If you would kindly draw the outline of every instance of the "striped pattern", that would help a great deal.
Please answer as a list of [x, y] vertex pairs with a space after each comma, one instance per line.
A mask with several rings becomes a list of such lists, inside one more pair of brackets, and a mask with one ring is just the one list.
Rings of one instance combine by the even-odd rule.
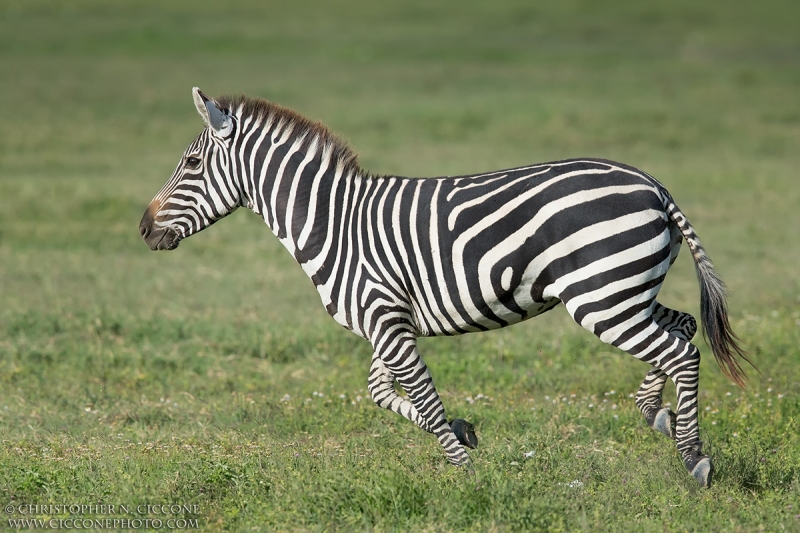
[[[359, 168], [351, 151], [324, 128], [276, 105], [257, 100], [224, 98], [214, 102], [197, 91], [198, 110], [209, 125], [189, 147], [174, 174], [152, 202], [142, 222], [142, 234], [152, 249], [170, 248], [242, 205], [259, 214], [313, 281], [329, 314], [344, 327], [369, 340], [374, 348], [368, 386], [375, 403], [404, 416], [437, 437], [453, 465], [467, 464], [468, 456], [449, 425], [431, 377], [417, 349], [417, 336], [461, 334], [504, 327], [546, 312], [562, 301], [574, 320], [600, 338], [652, 365], [636, 401], [650, 425], [661, 406], [661, 393], [668, 376], [675, 381], [678, 395], [675, 438], [689, 471], [702, 457], [697, 424], [698, 349], [688, 342], [698, 328], [692, 316], [665, 308], [655, 298], [685, 238], [698, 266], [698, 274], [709, 289], [711, 308], [724, 310], [724, 291], [695, 233], [664, 187], [649, 175], [625, 165], [595, 158], [560, 161], [470, 176], [416, 179], [370, 175]], [[200, 103], [223, 110], [224, 130], [210, 122]], [[400, 397], [392, 386], [397, 380], [409, 397]]]

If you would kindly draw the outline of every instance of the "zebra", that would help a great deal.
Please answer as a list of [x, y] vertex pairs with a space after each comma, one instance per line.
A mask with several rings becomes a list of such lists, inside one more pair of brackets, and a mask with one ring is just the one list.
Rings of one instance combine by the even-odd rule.
[[[375, 403], [408, 419], [437, 438], [450, 464], [472, 468], [466, 448], [478, 447], [473, 424], [459, 418], [448, 421], [430, 373], [417, 348], [417, 337], [464, 334], [506, 327], [551, 310], [562, 301], [573, 319], [600, 339], [652, 365], [634, 399], [648, 425], [674, 440], [687, 470], [703, 488], [712, 485], [712, 459], [703, 453], [698, 426], [699, 350], [690, 342], [698, 327], [692, 315], [665, 307], [655, 299], [684, 239], [693, 258], [700, 285], [701, 318], [707, 340], [724, 374], [742, 387], [746, 376], [737, 357], [752, 364], [733, 333], [728, 317], [725, 288], [691, 224], [661, 182], [637, 168], [603, 159], [572, 159], [460, 177], [416, 178], [371, 174], [360, 167], [354, 152], [325, 126], [271, 102], [246, 96], [210, 98], [194, 87], [193, 101], [206, 126], [184, 153], [174, 173], [150, 203], [140, 223], [140, 234], [151, 250], [173, 250], [184, 240], [243, 206], [259, 214], [313, 282], [328, 313], [343, 327], [370, 341], [373, 351], [367, 387]], [[676, 413], [662, 405], [662, 392], [668, 377], [677, 385]], [[397, 381], [407, 396], [394, 390]]]

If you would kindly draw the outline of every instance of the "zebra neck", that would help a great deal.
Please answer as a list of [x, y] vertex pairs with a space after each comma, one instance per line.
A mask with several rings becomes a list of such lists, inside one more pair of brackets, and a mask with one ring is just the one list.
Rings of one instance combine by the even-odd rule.
[[357, 201], [360, 182], [365, 178], [357, 168], [348, 167], [343, 161], [336, 160], [328, 148], [319, 149], [313, 141], [306, 147], [302, 138], [278, 148], [270, 147], [275, 153], [266, 155], [260, 178], [256, 177], [248, 188], [254, 192], [246, 194], [248, 207], [261, 216], [280, 241], [301, 265], [315, 284], [319, 284], [315, 274], [330, 253], [335, 252], [341, 244], [337, 236], [347, 231], [345, 225], [352, 218], [344, 216]]

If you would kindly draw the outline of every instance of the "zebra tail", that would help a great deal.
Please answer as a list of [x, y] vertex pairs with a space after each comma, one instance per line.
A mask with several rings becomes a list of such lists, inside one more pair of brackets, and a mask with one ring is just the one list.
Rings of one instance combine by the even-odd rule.
[[760, 373], [739, 344], [740, 339], [734, 334], [729, 321], [726, 299], [726, 287], [714, 268], [710, 259], [694, 229], [667, 192], [663, 191], [665, 196], [664, 203], [668, 215], [680, 230], [692, 254], [700, 286], [701, 321], [703, 326], [703, 336], [711, 348], [716, 360], [724, 374], [736, 384], [744, 389], [747, 376], [736, 356], [745, 361]]

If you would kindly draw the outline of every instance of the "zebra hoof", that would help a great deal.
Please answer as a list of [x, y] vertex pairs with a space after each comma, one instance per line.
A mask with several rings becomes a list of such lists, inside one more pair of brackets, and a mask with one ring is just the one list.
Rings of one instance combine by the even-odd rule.
[[667, 408], [662, 408], [657, 413], [653, 422], [652, 428], [660, 432], [669, 438], [675, 440], [675, 432], [676, 416], [674, 412]]
[[700, 485], [701, 487], [710, 488], [712, 483], [713, 469], [713, 465], [710, 458], [706, 457], [699, 461], [695, 466], [691, 473], [691, 474]]
[[474, 430], [474, 426], [470, 423], [463, 419], [457, 418], [450, 421], [451, 428], [457, 438], [462, 445], [472, 449], [476, 449], [478, 445], [478, 440]]

